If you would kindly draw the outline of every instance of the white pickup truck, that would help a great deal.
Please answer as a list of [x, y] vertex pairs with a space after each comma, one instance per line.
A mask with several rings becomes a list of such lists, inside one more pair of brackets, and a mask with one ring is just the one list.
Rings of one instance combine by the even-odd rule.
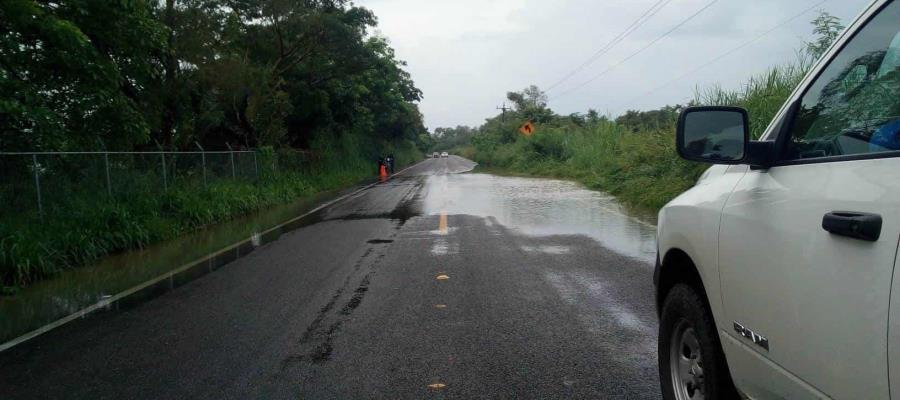
[[732, 107], [692, 107], [681, 113], [676, 136], [678, 154], [687, 159], [715, 164], [701, 176], [696, 185], [666, 205], [659, 214], [657, 267], [654, 276], [659, 314], [659, 371], [665, 399], [734, 398], [798, 398], [875, 399], [900, 398], [900, 269], [896, 268], [900, 225], [900, 1], [877, 0], [864, 11], [822, 57], [786, 102], [759, 140], [750, 140], [747, 111]]

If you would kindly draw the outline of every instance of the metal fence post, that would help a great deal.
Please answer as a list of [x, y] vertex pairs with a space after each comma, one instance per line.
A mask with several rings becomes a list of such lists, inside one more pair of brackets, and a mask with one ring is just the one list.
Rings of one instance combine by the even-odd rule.
[[230, 145], [231, 144], [226, 143], [227, 146], [229, 150], [231, 163], [232, 175], [233, 179], [236, 179], [236, 174], [234, 156], [234, 152]]
[[206, 162], [205, 151], [201, 145], [197, 142], [195, 141], [196, 146], [200, 149], [202, 158], [202, 169], [204, 186], [207, 186], [207, 179]]
[[254, 168], [255, 176], [256, 180], [259, 180], [259, 171], [257, 159], [257, 151], [254, 150], [253, 154], [254, 164]]
[[111, 183], [110, 170], [108, 152], [104, 152], [105, 165], [106, 171], [106, 178], [108, 190], [108, 194], [111, 198], [112, 196], [112, 190]]
[[163, 177], [164, 191], [167, 191], [167, 174], [166, 170], [165, 153], [161, 151], [161, 159], [162, 171]]
[[43, 220], [43, 212], [41, 192], [40, 182], [39, 175], [39, 168], [37, 160], [37, 154], [32, 154], [33, 161], [34, 181], [35, 181], [36, 193], [39, 215]]

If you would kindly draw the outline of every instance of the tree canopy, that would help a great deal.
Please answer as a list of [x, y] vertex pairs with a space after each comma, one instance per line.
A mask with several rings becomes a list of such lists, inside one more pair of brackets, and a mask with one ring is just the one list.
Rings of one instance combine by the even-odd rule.
[[400, 140], [421, 141], [425, 130], [416, 102], [423, 96], [385, 38], [371, 33], [378, 21], [372, 11], [343, 0], [5, 0], [0, 8], [0, 150], [74, 150], [162, 148], [173, 149], [193, 148], [196, 141], [206, 147], [275, 145], [305, 148], [317, 139], [356, 135], [384, 141]]
[[813, 33], [815, 37], [813, 41], [806, 43], [805, 51], [813, 58], [817, 59], [822, 56], [845, 28], [838, 17], [834, 16], [823, 10], [820, 10], [818, 16], [809, 23], [814, 26]]

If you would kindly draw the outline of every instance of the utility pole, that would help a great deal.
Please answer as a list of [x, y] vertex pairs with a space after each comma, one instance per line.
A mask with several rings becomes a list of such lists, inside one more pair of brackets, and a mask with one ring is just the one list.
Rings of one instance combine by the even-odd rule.
[[506, 107], [505, 102], [504, 102], [502, 107], [496, 107], [496, 109], [501, 110], [502, 110], [502, 121], [506, 122], [505, 121], [505, 114], [507, 110], [511, 110], [511, 108]]

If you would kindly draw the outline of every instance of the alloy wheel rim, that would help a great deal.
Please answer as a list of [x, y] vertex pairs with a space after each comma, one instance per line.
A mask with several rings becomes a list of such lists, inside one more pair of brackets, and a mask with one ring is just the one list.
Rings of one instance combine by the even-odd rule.
[[677, 323], [670, 340], [670, 348], [669, 361], [671, 381], [676, 400], [694, 400], [705, 399], [704, 377], [700, 345], [693, 327], [686, 320], [682, 319]]

